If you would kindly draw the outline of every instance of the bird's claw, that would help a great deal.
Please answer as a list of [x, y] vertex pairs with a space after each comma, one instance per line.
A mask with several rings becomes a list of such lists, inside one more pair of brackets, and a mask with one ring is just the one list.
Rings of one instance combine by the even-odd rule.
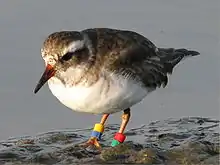
[[88, 141], [79, 145], [81, 147], [85, 148], [85, 149], [94, 151], [94, 150], [98, 151], [96, 150], [101, 151], [101, 146], [98, 141], [97, 138], [93, 137], [91, 137]]

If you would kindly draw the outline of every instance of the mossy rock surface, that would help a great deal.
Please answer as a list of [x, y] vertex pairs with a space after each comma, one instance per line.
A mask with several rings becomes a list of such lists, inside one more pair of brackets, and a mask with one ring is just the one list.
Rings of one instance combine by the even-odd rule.
[[162, 121], [157, 121], [153, 122], [148, 125], [144, 125], [138, 128], [131, 129], [126, 132], [127, 138], [126, 142], [115, 147], [110, 147], [112, 137], [119, 127], [118, 125], [108, 125], [105, 130], [105, 133], [101, 142], [103, 147], [101, 152], [94, 150], [87, 150], [77, 145], [86, 141], [90, 134], [91, 129], [73, 130], [64, 130], [44, 133], [33, 137], [23, 137], [10, 139], [0, 142], [0, 164], [7, 165], [24, 164], [34, 165], [51, 164], [66, 164], [109, 164], [140, 164], [181, 165], [218, 165], [220, 152], [219, 141], [219, 121], [213, 119], [194, 117], [189, 118], [175, 119], [169, 119]]

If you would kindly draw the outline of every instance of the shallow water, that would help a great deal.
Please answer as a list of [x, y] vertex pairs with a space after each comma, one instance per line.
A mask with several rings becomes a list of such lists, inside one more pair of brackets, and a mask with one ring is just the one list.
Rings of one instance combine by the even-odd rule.
[[101, 143], [103, 147], [101, 153], [96, 151], [88, 150], [76, 145], [84, 142], [88, 139], [91, 129], [71, 130], [61, 130], [45, 133], [30, 137], [29, 136], [9, 139], [5, 141], [0, 142], [0, 163], [5, 164], [9, 163], [14, 164], [22, 163], [43, 164], [84, 164], [127, 163], [163, 164], [176, 165], [187, 164], [210, 164], [217, 165], [220, 151], [219, 142], [219, 120], [216, 120], [207, 118], [191, 117], [192, 118], [170, 119], [152, 122], [148, 125], [144, 125], [138, 128], [131, 129], [126, 132], [127, 138], [125, 143], [114, 148], [109, 147], [113, 136], [120, 126], [116, 125], [107, 125]]

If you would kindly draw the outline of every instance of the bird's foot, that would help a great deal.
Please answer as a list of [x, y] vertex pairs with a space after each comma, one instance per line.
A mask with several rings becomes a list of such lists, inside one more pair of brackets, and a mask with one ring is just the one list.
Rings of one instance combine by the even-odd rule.
[[90, 139], [85, 143], [80, 146], [82, 146], [88, 150], [88, 149], [91, 150], [99, 150], [99, 151], [101, 150], [101, 146], [98, 141], [99, 140], [101, 139], [102, 134], [104, 131], [104, 125], [100, 123], [96, 123], [98, 124], [95, 124], [93, 131], [92, 131]]
[[101, 145], [99, 143], [97, 138], [95, 137], [91, 137], [88, 141], [79, 145], [79, 146], [84, 148], [90, 151], [101, 151]]

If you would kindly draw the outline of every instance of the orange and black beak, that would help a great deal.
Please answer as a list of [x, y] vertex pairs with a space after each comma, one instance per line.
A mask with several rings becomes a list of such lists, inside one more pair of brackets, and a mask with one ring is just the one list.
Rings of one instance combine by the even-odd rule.
[[53, 77], [56, 71], [54, 70], [54, 66], [53, 68], [49, 63], [46, 67], [46, 68], [43, 74], [34, 90], [34, 93], [37, 93], [44, 84], [52, 77]]

